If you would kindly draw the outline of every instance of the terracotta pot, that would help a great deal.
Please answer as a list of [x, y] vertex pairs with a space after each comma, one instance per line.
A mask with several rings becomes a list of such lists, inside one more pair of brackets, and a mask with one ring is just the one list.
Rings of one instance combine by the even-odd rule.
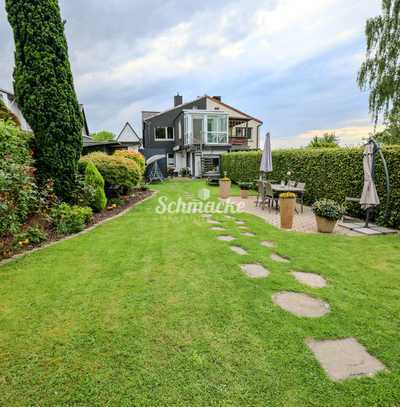
[[220, 198], [225, 199], [227, 199], [230, 195], [231, 181], [221, 180], [220, 179], [220, 183], [219, 190]]
[[333, 233], [334, 230], [336, 226], [337, 222], [336, 220], [329, 219], [322, 217], [316, 215], [316, 220], [318, 232], [323, 233]]
[[247, 199], [249, 195], [249, 191], [247, 190], [241, 189], [240, 191], [240, 195], [242, 199]]
[[281, 228], [286, 229], [291, 229], [293, 226], [294, 212], [295, 214], [296, 199], [294, 198], [291, 198], [287, 199], [281, 199], [279, 200], [280, 210]]

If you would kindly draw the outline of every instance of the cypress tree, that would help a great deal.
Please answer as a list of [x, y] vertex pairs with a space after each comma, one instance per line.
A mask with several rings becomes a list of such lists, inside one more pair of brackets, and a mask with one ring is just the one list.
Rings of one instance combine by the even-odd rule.
[[74, 190], [79, 158], [82, 147], [82, 119], [73, 83], [73, 79], [68, 56], [68, 49], [64, 31], [64, 25], [57, 0], [6, 0], [6, 7], [9, 21], [14, 31], [15, 51], [14, 89], [17, 102], [25, 118], [30, 125], [35, 135], [36, 150], [35, 157], [39, 181], [44, 182], [51, 178], [54, 182], [55, 191], [60, 198], [70, 201]]

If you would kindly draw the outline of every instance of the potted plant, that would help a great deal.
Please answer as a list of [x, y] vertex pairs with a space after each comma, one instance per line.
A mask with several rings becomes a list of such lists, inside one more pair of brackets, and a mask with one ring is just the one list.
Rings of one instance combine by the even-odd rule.
[[334, 230], [338, 220], [342, 218], [345, 212], [344, 206], [332, 200], [328, 199], [320, 199], [313, 204], [312, 209], [316, 217], [317, 228], [319, 232], [324, 233], [332, 233]]
[[249, 195], [249, 190], [251, 189], [252, 185], [251, 183], [247, 182], [241, 182], [239, 183], [240, 191], [240, 195], [242, 199], [247, 199]]
[[227, 177], [227, 173], [225, 171], [224, 173], [224, 177], [219, 180], [219, 190], [220, 198], [225, 199], [227, 199], [230, 195], [231, 184], [231, 180]]
[[290, 229], [293, 227], [293, 223], [296, 201], [296, 194], [289, 192], [285, 193], [279, 195], [280, 214], [281, 224], [281, 228], [286, 229]]

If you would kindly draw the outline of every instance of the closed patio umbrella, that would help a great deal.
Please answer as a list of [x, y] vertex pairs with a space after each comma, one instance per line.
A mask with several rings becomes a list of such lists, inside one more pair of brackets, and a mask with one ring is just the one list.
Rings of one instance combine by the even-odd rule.
[[373, 177], [374, 168], [374, 148], [375, 148], [373, 143], [368, 143], [365, 148], [363, 156], [364, 178], [364, 183], [363, 190], [360, 201], [361, 206], [363, 209], [367, 209], [375, 207], [379, 205], [380, 201], [377, 193], [376, 188]]
[[272, 172], [273, 168], [272, 161], [272, 155], [271, 146], [270, 133], [267, 133], [266, 135], [264, 147], [262, 157], [261, 159], [260, 172], [265, 173]]

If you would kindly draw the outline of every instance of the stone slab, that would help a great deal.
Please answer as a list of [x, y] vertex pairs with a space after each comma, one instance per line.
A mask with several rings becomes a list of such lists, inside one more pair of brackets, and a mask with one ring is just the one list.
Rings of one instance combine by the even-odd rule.
[[218, 238], [217, 236], [218, 240], [229, 242], [235, 240], [235, 238], [231, 236], [218, 236]]
[[243, 236], [250, 237], [254, 237], [255, 235], [254, 233], [250, 232], [244, 232], [240, 234]]
[[262, 243], [261, 241], [261, 245], [265, 247], [272, 248], [273, 248], [277, 245], [273, 242], [271, 241], [263, 241]]
[[236, 221], [235, 223], [238, 225], [245, 225], [245, 222], [243, 221]]
[[210, 230], [213, 231], [224, 231], [226, 230], [222, 227], [216, 226], [215, 227], [211, 227]]
[[319, 299], [314, 298], [302, 293], [290, 292], [280, 292], [273, 295], [273, 302], [280, 307], [285, 310], [297, 316], [302, 317], [307, 317], [314, 318], [321, 317], [329, 312], [330, 308], [328, 304], [323, 301]]
[[215, 225], [220, 225], [220, 222], [215, 220], [209, 219], [208, 218], [207, 223]]
[[312, 340], [305, 341], [307, 345], [314, 354], [316, 358], [329, 377], [335, 381], [339, 381], [355, 377], [362, 377], [364, 376], [371, 377], [386, 367], [377, 359], [368, 353], [366, 349], [354, 338], [350, 338], [331, 340], [318, 341]]
[[271, 259], [274, 261], [282, 263], [288, 263], [289, 261], [289, 259], [281, 256], [275, 253], [271, 254]]
[[302, 284], [306, 285], [313, 288], [322, 288], [326, 286], [327, 284], [326, 280], [321, 276], [317, 274], [313, 273], [297, 272], [291, 272], [291, 273], [295, 278], [296, 280]]
[[242, 270], [250, 277], [253, 278], [263, 278], [268, 276], [270, 272], [262, 266], [258, 264], [245, 264], [241, 265]]
[[230, 249], [234, 252], [240, 255], [246, 255], [248, 254], [246, 250], [245, 251], [242, 247], [236, 246], [230, 246]]

